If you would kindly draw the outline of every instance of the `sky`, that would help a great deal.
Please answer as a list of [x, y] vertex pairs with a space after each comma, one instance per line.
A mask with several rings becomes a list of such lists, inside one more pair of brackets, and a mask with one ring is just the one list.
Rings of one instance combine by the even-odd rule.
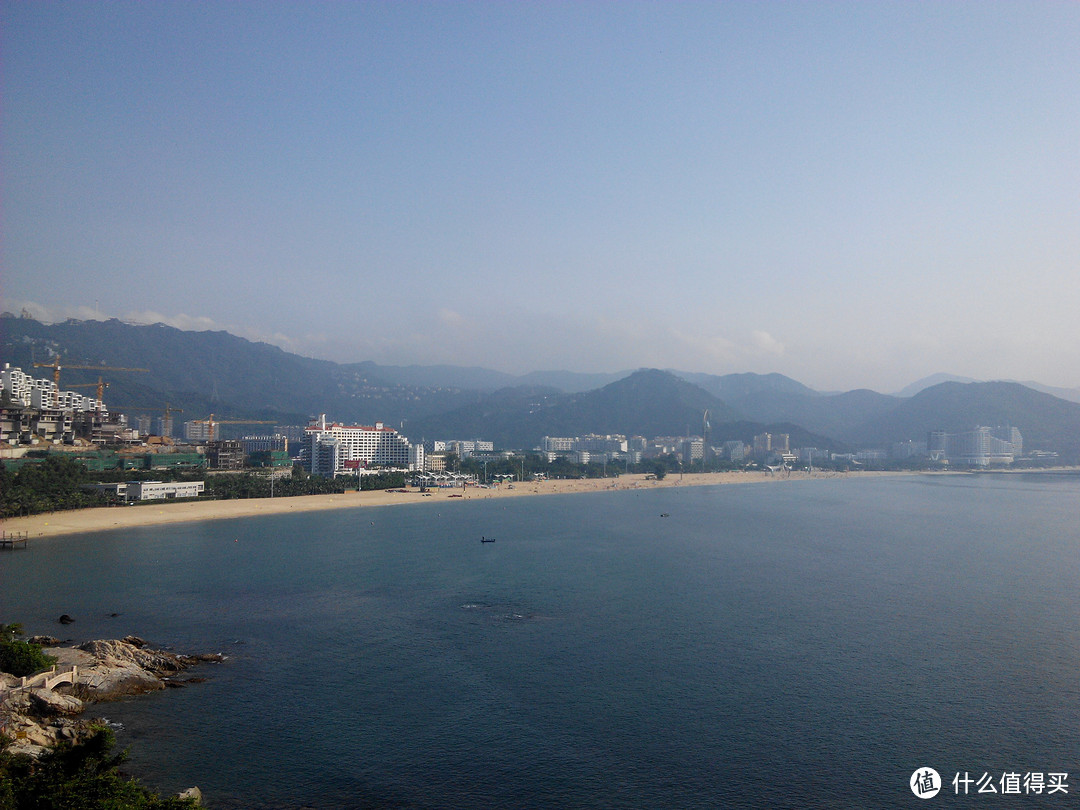
[[935, 372], [1080, 387], [1080, 2], [197, 2], [1, 2], [0, 15], [0, 309], [48, 320], [112, 318], [230, 332], [305, 355], [343, 362], [480, 366], [518, 374], [540, 369], [604, 373], [651, 366], [707, 373], [780, 372], [822, 391], [865, 387], [888, 393]]

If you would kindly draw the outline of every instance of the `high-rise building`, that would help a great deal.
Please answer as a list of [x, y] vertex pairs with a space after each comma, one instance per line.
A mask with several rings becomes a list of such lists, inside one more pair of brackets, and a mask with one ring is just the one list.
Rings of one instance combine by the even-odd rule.
[[370, 467], [413, 468], [412, 464], [418, 464], [417, 469], [423, 469], [422, 447], [419, 452], [411, 450], [412, 446], [406, 437], [380, 422], [372, 426], [349, 426], [328, 422], [324, 413], [305, 429], [312, 474], [331, 476]]
[[991, 464], [1010, 464], [1022, 451], [1023, 444], [1020, 432], [1016, 427], [1004, 427], [992, 428], [985, 426], [977, 426], [973, 430], [957, 433], [949, 433], [945, 431], [931, 431], [928, 435], [927, 445], [930, 456], [935, 459], [945, 459], [954, 464], [973, 466], [987, 466]]

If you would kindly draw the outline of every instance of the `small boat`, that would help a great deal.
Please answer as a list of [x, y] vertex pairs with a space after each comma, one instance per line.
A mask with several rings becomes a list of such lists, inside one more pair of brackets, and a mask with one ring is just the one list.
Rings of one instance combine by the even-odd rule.
[[495, 542], [495, 538], [487, 538], [483, 536], [482, 535], [481, 542], [482, 543], [493, 543]]
[[662, 513], [661, 512], [660, 517], [664, 518], [669, 517], [669, 513]]

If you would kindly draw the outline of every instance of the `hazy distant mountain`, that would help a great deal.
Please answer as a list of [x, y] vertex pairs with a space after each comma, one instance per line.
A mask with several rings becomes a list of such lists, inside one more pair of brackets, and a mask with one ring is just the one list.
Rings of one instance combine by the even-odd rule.
[[969, 383], [980, 382], [972, 378], [953, 375], [945, 373], [937, 373], [923, 378], [912, 383], [906, 386], [901, 390], [895, 393], [894, 396], [904, 398], [911, 397], [928, 388], [946, 382]]
[[[105, 400], [115, 411], [127, 406], [181, 408], [180, 420], [203, 418], [213, 412], [216, 418], [266, 418], [294, 424], [323, 412], [344, 421], [395, 421], [455, 407], [477, 398], [480, 392], [448, 386], [412, 386], [384, 376], [374, 364], [341, 365], [291, 354], [268, 344], [251, 342], [224, 332], [189, 332], [162, 325], [133, 325], [117, 321], [70, 321], [48, 326], [28, 319], [2, 318], [0, 322], [0, 359], [42, 377], [51, 375], [50, 369], [33, 368], [33, 361], [48, 362], [58, 354], [61, 358], [61, 387], [94, 382], [101, 376], [109, 384]], [[89, 371], [72, 368], [80, 364], [148, 368], [150, 373], [118, 371]]]
[[[943, 382], [957, 382], [962, 383], [985, 382], [985, 381], [941, 373], [929, 376], [910, 384], [894, 395], [898, 397], [908, 397], [913, 396], [923, 390]], [[1080, 388], [1067, 388], [1050, 386], [1034, 381], [1000, 380], [1004, 382], [1016, 382], [1029, 388], [1063, 399], [1073, 402], [1080, 403]]]
[[700, 434], [703, 414], [708, 408], [716, 421], [731, 421], [739, 415], [707, 392], [668, 373], [656, 370], [643, 370], [592, 391], [571, 394], [561, 393], [552, 388], [516, 388], [498, 392], [473, 405], [413, 422], [405, 431], [414, 439], [418, 430], [424, 436], [447, 435], [490, 438], [498, 446], [533, 447], [543, 435], [572, 436], [588, 433], [615, 433], [648, 435], [684, 435], [688, 430]]
[[838, 437], [853, 444], [872, 446], [909, 439], [923, 440], [929, 431], [939, 429], [955, 432], [969, 430], [978, 425], [995, 426], [1007, 424], [1019, 428], [1024, 438], [1025, 450], [1055, 450], [1074, 458], [1080, 451], [1080, 404], [1070, 402], [1016, 383], [1001, 382], [969, 383], [945, 382], [924, 390], [909, 399], [901, 400], [896, 407], [842, 432]]
[[1033, 381], [1027, 381], [1020, 384], [1033, 389], [1071, 402], [1080, 403], [1080, 388], [1065, 388], [1049, 386]]
[[578, 436], [588, 433], [657, 436], [702, 435], [704, 411], [709, 410], [710, 442], [736, 439], [749, 442], [755, 434], [766, 431], [788, 433], [801, 446], [837, 447], [838, 443], [825, 437], [813, 434], [796, 425], [767, 425], [742, 419], [739, 413], [703, 389], [665, 371], [641, 370], [596, 390], [577, 394], [564, 394], [550, 388], [515, 388], [497, 392], [470, 406], [407, 424], [406, 433], [413, 439], [436, 436], [482, 437], [491, 439], [500, 447], [533, 447], [545, 436]]
[[790, 378], [778, 373], [760, 374], [747, 372], [724, 375], [715, 375], [678, 371], [670, 372], [699, 386], [713, 395], [730, 403], [736, 400], [757, 395], [776, 395], [780, 396], [795, 395], [811, 397], [820, 395], [816, 391]]
[[831, 436], [841, 436], [852, 424], [860, 424], [895, 408], [900, 401], [897, 397], [888, 396], [866, 389], [859, 389], [840, 394], [820, 395], [763, 391], [729, 400], [729, 404], [750, 419], [764, 423], [781, 422], [796, 423], [813, 432]]
[[463, 367], [443, 365], [425, 366], [421, 365], [399, 366], [377, 364], [371, 361], [365, 361], [358, 363], [340, 365], [343, 373], [358, 373], [364, 377], [387, 384], [413, 386], [421, 388], [436, 387], [465, 389], [479, 391], [492, 391], [518, 384], [518, 377], [493, 370], [477, 367]]
[[[932, 429], [965, 430], [979, 424], [1011, 423], [1022, 430], [1027, 447], [1080, 455], [1080, 405], [1016, 383], [940, 383], [904, 399], [861, 390], [826, 396], [780, 374], [713, 375], [651, 370], [606, 375], [543, 371], [517, 377], [485, 369], [447, 366], [381, 366], [372, 362], [340, 364], [298, 356], [264, 343], [254, 343], [223, 332], [187, 332], [163, 325], [144, 326], [112, 321], [71, 321], [48, 326], [29, 319], [5, 317], [0, 318], [0, 359], [44, 378], [52, 372], [31, 365], [62, 357], [61, 387], [95, 383], [100, 375], [109, 385], [105, 400], [110, 407], [183, 408], [177, 418], [259, 419], [294, 425], [323, 412], [339, 421], [401, 425], [411, 438], [490, 438], [501, 447], [531, 447], [544, 435], [576, 435], [587, 432], [656, 435], [700, 434], [703, 410], [711, 411], [711, 440], [748, 439], [763, 430], [791, 434], [793, 446], [833, 447], [836, 442], [869, 446], [910, 438], [921, 439]], [[78, 370], [77, 364], [147, 368], [150, 372]]]
[[561, 371], [542, 371], [528, 373], [518, 377], [515, 384], [520, 385], [552, 387], [567, 393], [579, 393], [596, 389], [629, 376], [632, 371], [624, 371], [613, 373], [581, 373]]

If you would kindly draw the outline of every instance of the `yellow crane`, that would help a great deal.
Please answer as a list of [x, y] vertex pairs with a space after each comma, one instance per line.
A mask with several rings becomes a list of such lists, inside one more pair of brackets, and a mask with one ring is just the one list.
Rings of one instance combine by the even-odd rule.
[[104, 389], [109, 387], [110, 383], [104, 382], [100, 375], [97, 383], [92, 383], [74, 384], [67, 386], [69, 389], [96, 387], [96, 397], [99, 403], [103, 401], [103, 397]]
[[212, 413], [209, 419], [191, 419], [196, 424], [204, 424], [208, 428], [206, 432], [206, 442], [214, 442], [214, 428], [221, 424], [274, 424], [278, 423], [271, 419], [215, 419]]
[[140, 411], [163, 412], [165, 419], [169, 419], [173, 413], [182, 413], [184, 409], [178, 408], [174, 408], [167, 402], [163, 410], [161, 407], [144, 407], [140, 406], [118, 407], [114, 407], [114, 410], [123, 413], [130, 411]]
[[84, 370], [113, 371], [136, 372], [148, 372], [151, 370], [144, 368], [111, 367], [100, 365], [95, 366], [89, 365], [70, 365], [61, 363], [61, 359], [58, 355], [51, 363], [34, 363], [34, 367], [53, 368], [53, 381], [59, 390], [60, 384], [60, 374], [61, 368]]

